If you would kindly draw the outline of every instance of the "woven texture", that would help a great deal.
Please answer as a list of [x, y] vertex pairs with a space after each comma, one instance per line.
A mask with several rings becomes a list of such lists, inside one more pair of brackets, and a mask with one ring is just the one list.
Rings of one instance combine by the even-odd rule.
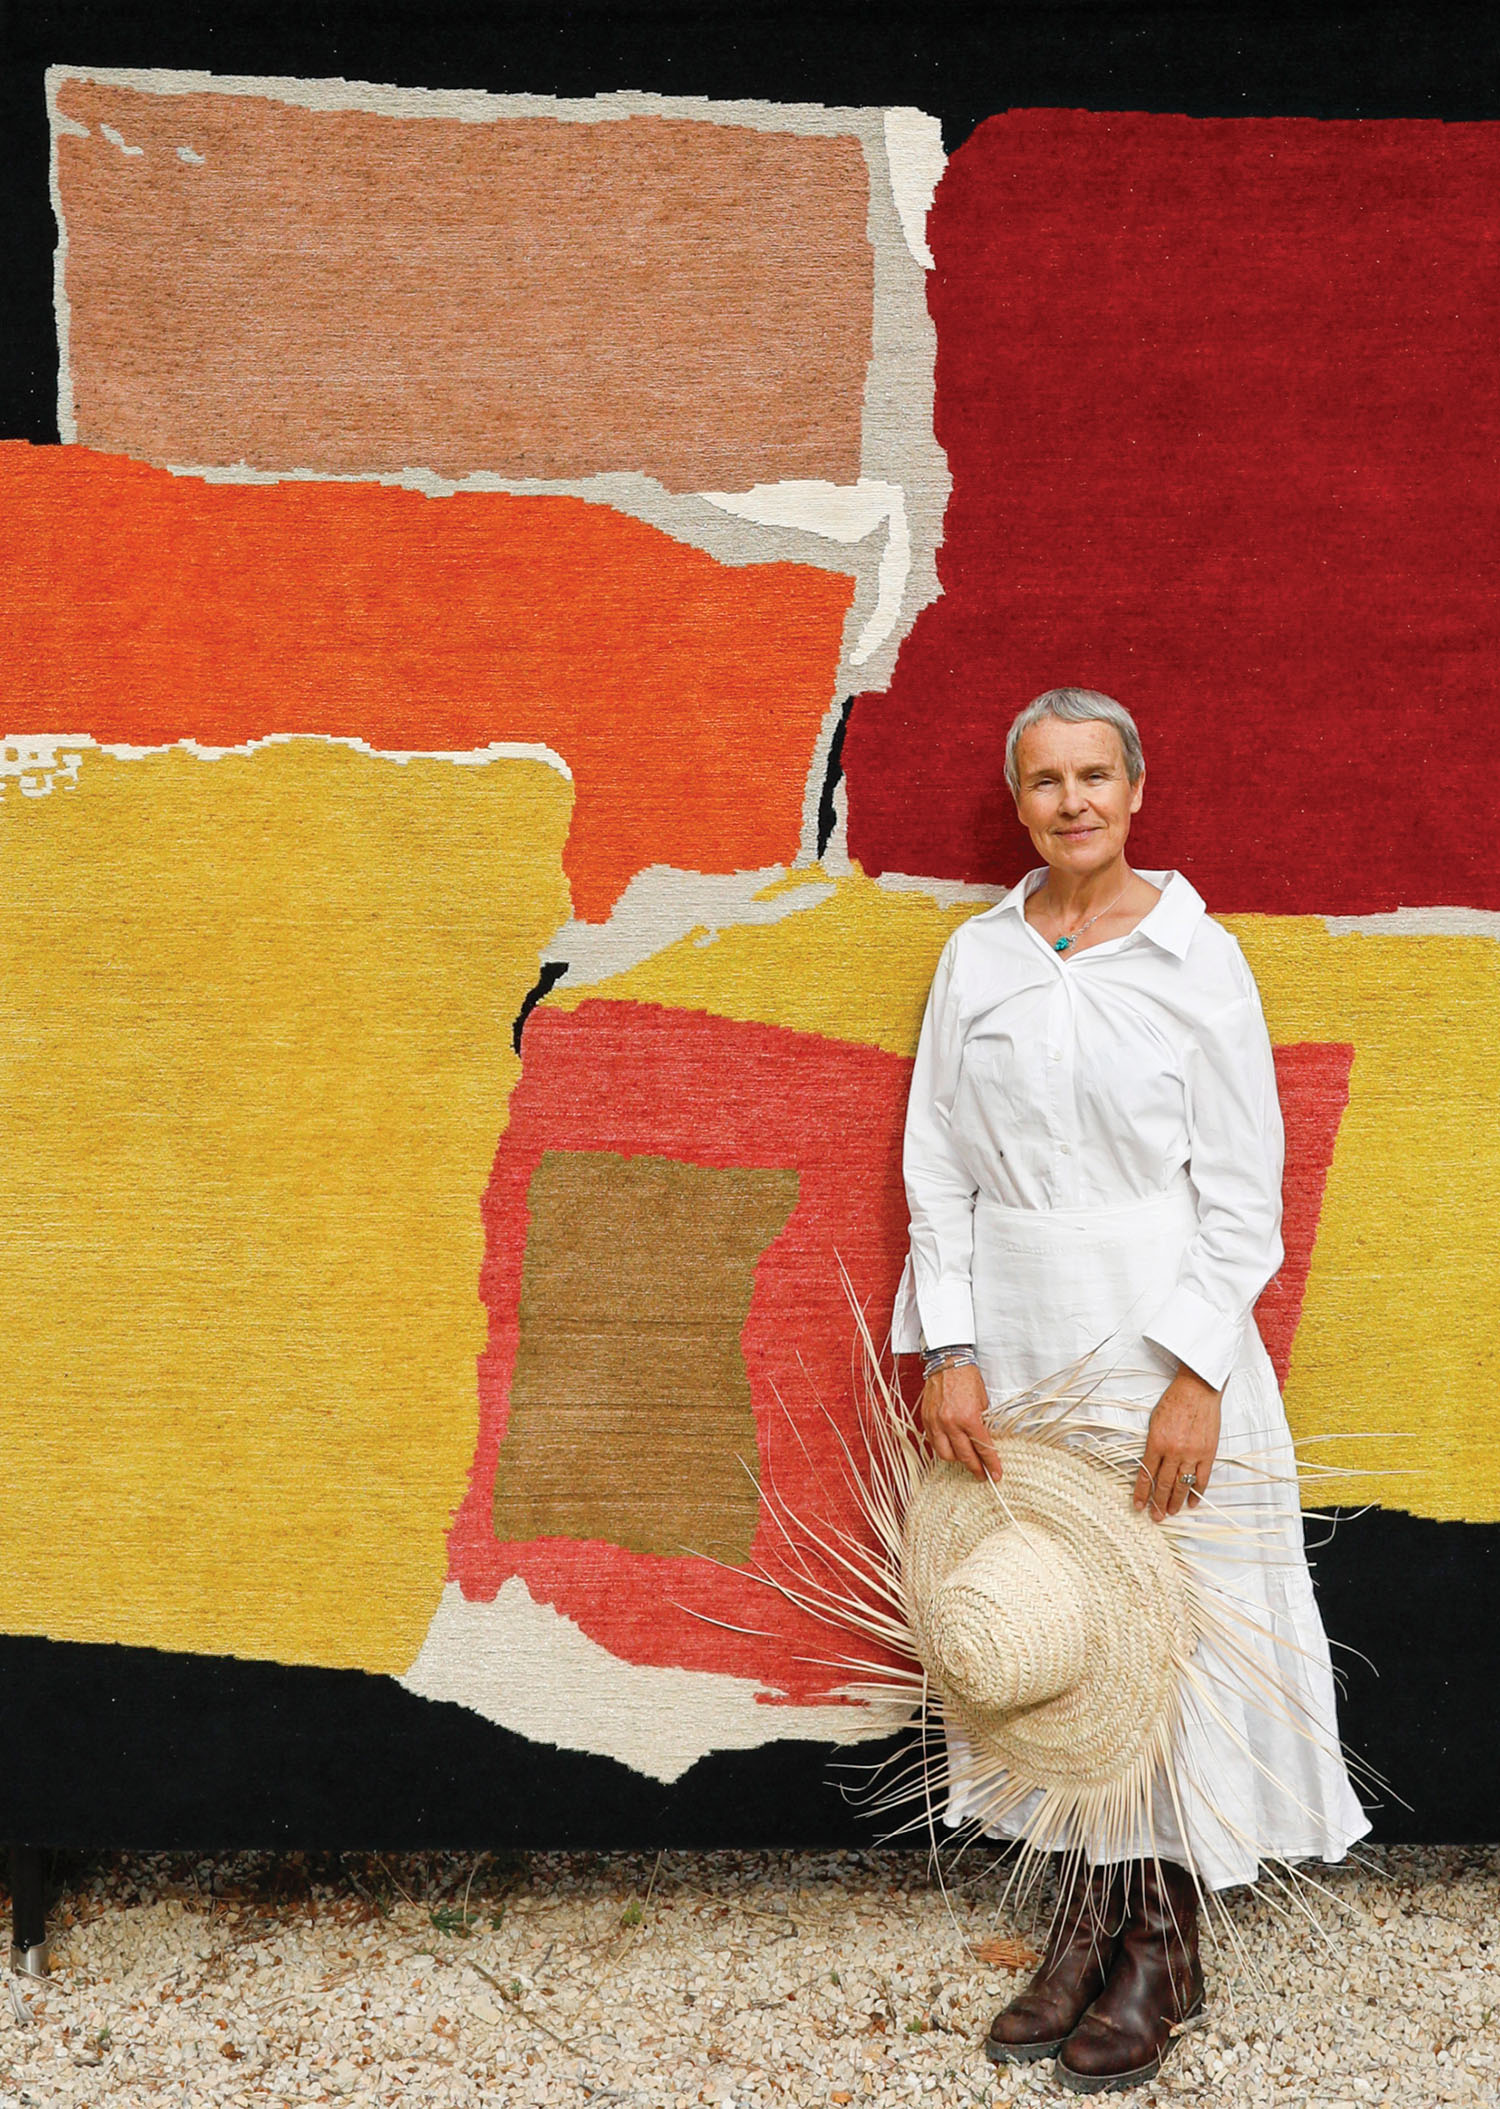
[[[67, 1719], [125, 1679], [154, 1694], [106, 1761], [208, 1822], [138, 1717], [190, 1712], [184, 1767], [240, 1766], [247, 1719], [282, 1721], [277, 1772], [316, 1780], [318, 1814], [378, 1806], [368, 1751], [304, 1765], [281, 1707], [313, 1706], [325, 1755], [355, 1719], [438, 1757], [404, 1801], [476, 1835], [499, 1809], [693, 1808], [713, 1837], [753, 1760], [797, 1802], [834, 1734], [889, 1728], [843, 1699], [825, 1628], [757, 1579], [783, 1553], [771, 1497], [858, 1530], [844, 1478], [859, 1419], [842, 1272], [871, 1316], [889, 1310], [905, 1239], [900, 1124], [923, 1002], [942, 943], [1028, 862], [999, 783], [1005, 711], [1055, 680], [1097, 682], [1138, 711], [1150, 762], [1136, 861], [1181, 867], [1233, 926], [1263, 990], [1287, 1124], [1286, 1263], [1258, 1312], [1297, 1435], [1339, 1433], [1346, 1494], [1455, 1528], [1500, 1520], [1500, 1461], [1483, 1374], [1500, 1354], [1497, 906], [1481, 772], [1435, 771], [1453, 731], [1492, 715], [1496, 135], [1488, 128], [1009, 111], [959, 142], [913, 108], [407, 90], [335, 79], [93, 74], [80, 50], [37, 85], [31, 144], [62, 445], [0, 440], [0, 1057], [0, 1436], [9, 1465], [0, 1631], [16, 1661], [53, 1660]], [[944, 1660], [1036, 1737], [1088, 1700], [1118, 1754], [1165, 1676], [1086, 1595], [1081, 1540], [1039, 1511], [1034, 1542], [1003, 1540], [944, 1595]], [[581, 1769], [545, 1804], [483, 1773], [488, 1749]], [[988, 1615], [1053, 1574], [1050, 1620], [1026, 1638]], [[1132, 1521], [1088, 1544], [1136, 1589]], [[15, 1749], [63, 1740], [27, 1718]]]
[[919, 1651], [940, 1685], [943, 1702], [984, 1756], [1031, 1785], [1102, 1788], [1123, 1777], [1169, 1736], [1178, 1712], [1178, 1672], [1198, 1642], [1193, 1614], [1168, 1535], [1132, 1506], [1129, 1484], [1083, 1457], [1011, 1437], [998, 1441], [1001, 1494], [955, 1465], [938, 1463], [914, 1494], [905, 1521], [903, 1580]]

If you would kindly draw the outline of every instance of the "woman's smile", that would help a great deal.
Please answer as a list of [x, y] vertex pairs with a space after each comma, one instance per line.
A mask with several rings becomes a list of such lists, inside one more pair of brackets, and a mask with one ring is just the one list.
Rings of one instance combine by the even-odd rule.
[[1055, 869], [1050, 898], [1054, 906], [1066, 910], [1068, 928], [1122, 887], [1129, 875], [1123, 860], [1131, 819], [1141, 802], [1143, 775], [1132, 782], [1119, 733], [1106, 722], [1044, 720], [1025, 729], [1016, 747], [1018, 815], [1044, 860]]

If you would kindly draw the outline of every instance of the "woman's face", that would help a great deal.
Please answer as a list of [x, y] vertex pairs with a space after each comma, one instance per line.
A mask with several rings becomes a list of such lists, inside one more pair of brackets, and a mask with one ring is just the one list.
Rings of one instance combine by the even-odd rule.
[[1074, 724], [1047, 718], [1024, 731], [1015, 756], [1021, 786], [1016, 801], [1018, 814], [1038, 852], [1049, 866], [1072, 877], [1085, 878], [1106, 868], [1123, 853], [1132, 817], [1141, 805], [1145, 779], [1130, 784], [1120, 739], [1113, 727], [1097, 719]]

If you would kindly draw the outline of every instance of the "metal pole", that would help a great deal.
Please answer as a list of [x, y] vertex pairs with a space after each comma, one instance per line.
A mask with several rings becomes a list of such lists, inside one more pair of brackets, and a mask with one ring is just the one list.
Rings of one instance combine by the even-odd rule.
[[43, 1851], [38, 1847], [15, 1844], [10, 1847], [10, 1868], [12, 1903], [12, 1931], [11, 1964], [13, 1970], [31, 1976], [44, 1977], [48, 1975], [50, 1962], [45, 1913], [45, 1872]]

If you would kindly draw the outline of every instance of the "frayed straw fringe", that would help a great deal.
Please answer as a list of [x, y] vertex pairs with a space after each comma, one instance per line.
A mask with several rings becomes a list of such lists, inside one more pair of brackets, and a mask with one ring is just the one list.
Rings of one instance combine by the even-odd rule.
[[[766, 1473], [760, 1489], [774, 1528], [782, 1572], [753, 1567], [755, 1577], [832, 1630], [875, 1645], [884, 1660], [847, 1652], [813, 1659], [851, 1672], [837, 1698], [906, 1714], [915, 1735], [910, 1745], [874, 1765], [844, 1761], [840, 1769], [869, 1776], [847, 1794], [870, 1815], [891, 1821], [882, 1843], [924, 1835], [946, 1901], [945, 1845], [955, 1865], [970, 1843], [1035, 1799], [1013, 1848], [1013, 1863], [997, 1909], [1034, 1905], [1054, 1856], [1061, 1855], [1060, 1898], [1080, 1867], [1136, 1857], [1154, 1834], [1156, 1813], [1170, 1814], [1184, 1840], [1186, 1784], [1179, 1776], [1172, 1722], [1158, 1728], [1119, 1776], [1095, 1785], [1024, 1780], [996, 1762], [965, 1774], [965, 1787], [980, 1798], [980, 1812], [943, 1838], [938, 1813], [950, 1792], [942, 1695], [924, 1671], [908, 1609], [902, 1524], [916, 1492], [934, 1466], [882, 1361], [846, 1273], [844, 1280], [858, 1330], [854, 1350], [860, 1456], [828, 1415], [842, 1458], [843, 1490], [866, 1528], [857, 1534], [836, 1521], [795, 1515]], [[1197, 1510], [1161, 1524], [1199, 1635], [1209, 1637], [1237, 1677], [1237, 1702], [1287, 1726], [1312, 1748], [1345, 1763], [1364, 1792], [1389, 1791], [1382, 1780], [1343, 1748], [1272, 1675], [1250, 1643], [1257, 1638], [1289, 1647], [1228, 1590], [1201, 1577], [1185, 1558], [1185, 1541], [1253, 1544], [1273, 1529], [1217, 1509], [1207, 1493]], [[1086, 1455], [1105, 1471], [1135, 1479], [1140, 1451], [1105, 1415], [1111, 1402], [1082, 1378], [1089, 1356], [1049, 1382], [990, 1405], [992, 1432]], [[1314, 1899], [1342, 1909], [1332, 1891], [1291, 1863], [1262, 1862], [1255, 1890], [1277, 1915], [1304, 1918], [1328, 1941]], [[1267, 1768], [1215, 1696], [1222, 1687], [1201, 1673], [1190, 1653], [1177, 1663], [1182, 1700], [1216, 1723], [1292, 1804], [1312, 1814]], [[1251, 1978], [1255, 1971], [1227, 1911], [1193, 1871], [1211, 1931], [1222, 1934]], [[1211, 1799], [1203, 1782], [1192, 1780], [1192, 1796], [1227, 1837], [1254, 1853], [1254, 1844]], [[1223, 1459], [1268, 1487], [1286, 1485], [1289, 1474], [1263, 1468], [1252, 1451]], [[1326, 1483], [1345, 1475], [1337, 1465], [1302, 1465], [1302, 1472]], [[783, 1412], [806, 1456], [806, 1446], [783, 1402]], [[1002, 1490], [995, 1488], [997, 1512], [1008, 1515]]]

